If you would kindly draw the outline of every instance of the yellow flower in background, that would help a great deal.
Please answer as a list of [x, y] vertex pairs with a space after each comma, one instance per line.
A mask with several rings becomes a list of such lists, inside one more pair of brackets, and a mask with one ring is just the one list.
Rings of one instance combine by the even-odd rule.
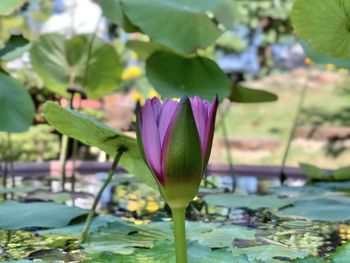
[[333, 71], [335, 69], [335, 65], [333, 64], [328, 64], [326, 65], [327, 71]]
[[306, 65], [310, 65], [312, 62], [310, 58], [308, 57], [305, 58], [305, 63]]
[[138, 102], [142, 105], [145, 103], [145, 99], [143, 95], [138, 91], [137, 90], [133, 90], [129, 95], [130, 97], [133, 101]]
[[122, 80], [126, 81], [129, 80], [134, 79], [140, 77], [142, 72], [140, 67], [138, 66], [131, 66], [129, 67], [123, 71], [122, 76]]

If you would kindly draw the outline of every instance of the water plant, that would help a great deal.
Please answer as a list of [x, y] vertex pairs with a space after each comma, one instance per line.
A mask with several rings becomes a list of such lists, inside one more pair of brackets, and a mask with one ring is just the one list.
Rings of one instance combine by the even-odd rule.
[[138, 142], [140, 150], [145, 161], [156, 180], [161, 194], [171, 208], [174, 224], [174, 232], [176, 252], [176, 263], [187, 263], [186, 233], [185, 230], [185, 210], [189, 203], [196, 195], [210, 156], [215, 123], [216, 113], [218, 105], [218, 99], [216, 96], [212, 104], [198, 97], [191, 98], [183, 97], [179, 102], [171, 100], [167, 100], [162, 104], [157, 97], [147, 100], [143, 109], [138, 111]]

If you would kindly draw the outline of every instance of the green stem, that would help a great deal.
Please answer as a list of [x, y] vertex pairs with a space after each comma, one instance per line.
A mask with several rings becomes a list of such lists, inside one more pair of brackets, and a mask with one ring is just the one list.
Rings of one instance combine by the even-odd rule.
[[112, 165], [108, 173], [108, 177], [103, 184], [96, 196], [93, 203], [92, 208], [91, 208], [84, 226], [82, 234], [79, 240], [79, 244], [85, 243], [87, 239], [88, 234], [93, 218], [94, 217], [96, 213], [96, 209], [102, 195], [102, 194], [108, 185], [111, 181], [115, 172], [115, 170], [123, 153], [125, 152], [125, 148], [119, 148], [115, 157]]
[[63, 134], [61, 141], [60, 161], [61, 171], [61, 185], [62, 191], [65, 191], [66, 175], [66, 165], [67, 159], [68, 141], [68, 136], [64, 135]]
[[174, 233], [175, 243], [176, 259], [176, 263], [187, 263], [187, 247], [186, 240], [185, 219], [185, 214], [186, 208], [174, 208], [176, 209], [172, 209], [173, 220], [174, 224]]

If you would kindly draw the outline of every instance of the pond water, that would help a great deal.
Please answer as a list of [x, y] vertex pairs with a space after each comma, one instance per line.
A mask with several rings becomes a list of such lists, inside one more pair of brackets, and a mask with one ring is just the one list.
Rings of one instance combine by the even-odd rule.
[[[307, 189], [308, 195], [312, 196], [313, 191], [320, 193], [329, 186], [318, 186], [320, 190], [305, 187], [301, 188], [306, 182], [301, 180], [291, 180], [287, 182], [287, 186], [280, 187], [279, 180], [275, 179], [259, 179], [253, 176], [237, 177], [235, 194], [231, 196], [232, 184], [232, 178], [228, 176], [218, 176], [212, 175], [207, 178], [206, 187], [201, 188], [198, 196], [190, 205], [187, 211], [187, 217], [188, 223], [195, 222], [215, 223], [219, 226], [242, 226], [249, 230], [253, 230], [257, 239], [234, 238], [233, 246], [238, 249], [249, 248], [258, 244], [275, 244], [296, 251], [302, 250], [311, 255], [326, 256], [350, 239], [350, 225], [345, 221], [325, 220], [321, 221], [317, 220], [312, 221], [302, 216], [291, 217], [281, 216], [279, 212], [281, 208], [290, 206], [287, 200], [298, 198], [303, 195], [294, 189]], [[169, 222], [171, 218], [170, 210], [156, 191], [126, 174], [119, 174], [103, 194], [99, 208], [99, 212], [123, 218], [137, 225], [155, 222]], [[27, 258], [41, 258], [41, 253], [47, 258], [59, 259], [63, 262], [83, 261], [87, 256], [73, 245], [76, 241], [76, 235], [44, 236], [38, 235], [35, 228], [30, 231], [0, 231], [0, 260]], [[25, 202], [53, 200], [57, 202], [89, 209], [95, 195], [106, 175], [101, 173], [93, 176], [79, 176], [74, 195], [59, 192], [59, 182], [55, 180], [18, 180], [17, 185], [18, 190], [13, 197]], [[259, 202], [266, 203], [266, 207], [260, 206]], [[255, 199], [237, 199], [242, 197]], [[241, 201], [240, 205], [233, 204]], [[71, 186], [67, 185], [67, 190]]]

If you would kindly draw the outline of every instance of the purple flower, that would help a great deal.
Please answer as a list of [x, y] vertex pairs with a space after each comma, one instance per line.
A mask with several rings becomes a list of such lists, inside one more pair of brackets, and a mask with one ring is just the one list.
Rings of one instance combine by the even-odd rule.
[[215, 96], [213, 103], [198, 97], [190, 98], [184, 97], [179, 102], [171, 100], [167, 100], [162, 104], [157, 97], [147, 100], [142, 111], [139, 107], [137, 116], [138, 120], [138, 144], [145, 161], [158, 183], [161, 192], [168, 203], [177, 206], [186, 204], [193, 199], [198, 190], [201, 179], [208, 162], [211, 150], [213, 137], [216, 113], [218, 105], [218, 100]]

